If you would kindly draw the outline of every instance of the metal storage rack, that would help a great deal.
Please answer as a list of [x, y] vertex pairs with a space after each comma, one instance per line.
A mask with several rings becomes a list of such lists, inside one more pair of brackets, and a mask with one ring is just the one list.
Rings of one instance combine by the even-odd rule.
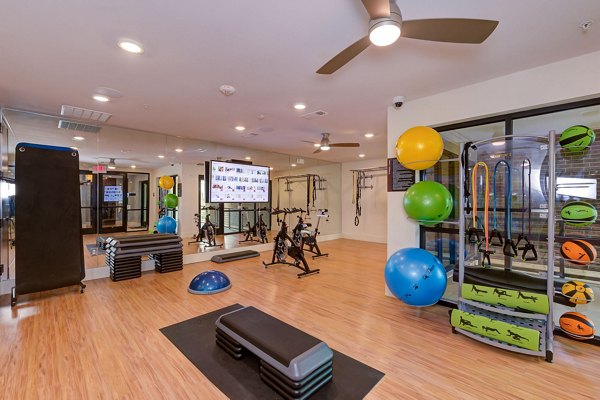
[[[556, 196], [555, 185], [555, 131], [550, 131], [547, 136], [518, 136], [512, 135], [488, 139], [472, 143], [462, 144], [460, 149], [468, 151], [474, 147], [487, 145], [495, 142], [506, 141], [503, 153], [499, 152], [495, 158], [506, 156], [513, 157], [509, 150], [513, 141], [530, 139], [532, 143], [541, 144], [538, 148], [532, 148], [531, 152], [538, 152], [545, 148], [547, 152], [547, 162], [545, 166], [547, 170], [547, 239], [545, 249], [546, 264], [545, 271], [540, 263], [535, 266], [539, 269], [538, 275], [546, 277], [546, 293], [549, 303], [549, 313], [545, 314], [521, 312], [511, 308], [486, 304], [471, 300], [463, 299], [461, 291], [465, 276], [465, 252], [467, 248], [466, 221], [471, 215], [466, 211], [464, 182], [466, 178], [465, 173], [470, 166], [464, 166], [465, 160], [461, 156], [460, 165], [460, 177], [459, 238], [459, 272], [458, 309], [473, 314], [483, 316], [536, 330], [540, 332], [539, 350], [535, 351], [516, 346], [458, 328], [452, 330], [458, 332], [478, 341], [500, 348], [524, 354], [543, 357], [550, 363], [553, 357], [553, 331], [554, 327], [552, 307], [554, 294], [554, 272], [555, 200]], [[504, 256], [503, 268], [509, 270], [513, 267], [511, 257]], [[475, 264], [478, 265], [480, 257], [477, 252]], [[543, 243], [541, 238], [539, 244]]]

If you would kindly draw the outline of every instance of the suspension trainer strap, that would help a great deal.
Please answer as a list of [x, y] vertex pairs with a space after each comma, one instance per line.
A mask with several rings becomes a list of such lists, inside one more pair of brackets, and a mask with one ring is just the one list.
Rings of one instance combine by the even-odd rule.
[[464, 170], [464, 188], [465, 210], [466, 214], [468, 214], [472, 211], [469, 202], [470, 193], [469, 180], [469, 150], [472, 146], [472, 142], [467, 142], [464, 146], [462, 155], [461, 156], [462, 161]]
[[355, 226], [359, 226], [361, 213], [362, 213], [361, 204], [361, 188], [360, 184], [361, 180], [360, 171], [357, 175], [357, 177], [355, 185], [356, 189], [355, 206], [355, 218], [354, 222]]

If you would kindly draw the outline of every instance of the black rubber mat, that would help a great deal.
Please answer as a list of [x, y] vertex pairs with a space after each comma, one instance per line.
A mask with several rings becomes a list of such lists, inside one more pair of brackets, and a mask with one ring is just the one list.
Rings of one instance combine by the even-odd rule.
[[[241, 307], [239, 303], [161, 329], [162, 333], [217, 387], [232, 400], [243, 399], [282, 399], [271, 388], [261, 381], [259, 373], [259, 359], [252, 355], [248, 355], [240, 360], [235, 360], [215, 344], [215, 321], [221, 315]], [[314, 394], [310, 399], [342, 399], [347, 400], [364, 398], [385, 374], [339, 352], [333, 350], [333, 380]]]

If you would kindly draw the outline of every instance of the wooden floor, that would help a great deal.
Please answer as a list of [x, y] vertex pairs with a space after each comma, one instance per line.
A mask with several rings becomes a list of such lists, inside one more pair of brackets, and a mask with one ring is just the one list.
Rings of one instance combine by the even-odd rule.
[[[298, 280], [292, 267], [278, 266], [264, 269], [257, 258], [219, 265], [208, 262], [184, 266], [185, 270], [161, 275], [150, 271], [138, 279], [114, 283], [107, 279], [89, 281], [85, 295], [69, 288], [21, 298], [18, 306], [11, 310], [8, 296], [0, 297], [0, 388], [5, 399], [221, 399], [226, 398], [159, 332], [159, 328], [235, 303], [255, 306], [323, 340], [332, 347], [384, 372], [386, 376], [367, 397], [373, 399], [545, 399], [553, 398], [600, 399], [600, 348], [563, 338], [555, 340], [555, 362], [550, 364], [540, 359], [499, 350], [451, 333], [446, 308], [437, 305], [418, 311], [384, 295], [383, 271], [386, 257], [385, 245], [337, 239], [322, 244], [332, 255], [311, 262], [312, 266], [321, 268], [321, 274]], [[233, 282], [232, 290], [210, 296], [191, 295], [185, 289], [195, 274], [210, 268], [224, 270]], [[261, 259], [266, 260], [271, 254], [263, 253]]]

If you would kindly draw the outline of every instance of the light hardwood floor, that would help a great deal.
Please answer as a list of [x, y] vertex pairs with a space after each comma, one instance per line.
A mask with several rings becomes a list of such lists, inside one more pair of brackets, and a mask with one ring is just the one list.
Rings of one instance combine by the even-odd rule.
[[[439, 306], [416, 310], [384, 295], [383, 267], [386, 259], [385, 245], [346, 240], [323, 242], [323, 249], [330, 252], [330, 257], [311, 261], [311, 266], [321, 268], [321, 274], [298, 280], [295, 269], [286, 266], [262, 267], [260, 261], [271, 256], [264, 252], [261, 257], [220, 265], [207, 262], [184, 266], [184, 270], [161, 275], [150, 271], [138, 279], [114, 283], [107, 279], [89, 281], [85, 295], [72, 288], [20, 297], [20, 304], [11, 311], [8, 295], [0, 298], [0, 388], [5, 399], [219, 399], [226, 398], [159, 332], [159, 328], [235, 303], [255, 306], [323, 340], [333, 347], [387, 374], [369, 395], [370, 399], [544, 399], [552, 398], [600, 399], [600, 348], [563, 338], [555, 340], [555, 362], [550, 364], [540, 359], [499, 350], [451, 333], [447, 309]], [[198, 273], [207, 269], [218, 269], [226, 272], [233, 282], [232, 290], [210, 296], [191, 295], [186, 290], [188, 282]]]

